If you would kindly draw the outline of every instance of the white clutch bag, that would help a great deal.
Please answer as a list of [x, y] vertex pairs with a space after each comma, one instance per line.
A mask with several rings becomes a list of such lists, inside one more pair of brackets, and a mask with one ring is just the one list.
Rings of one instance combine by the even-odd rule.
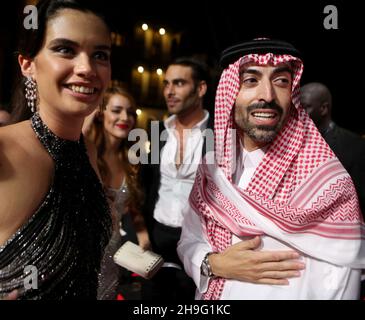
[[153, 277], [156, 273], [162, 266], [164, 262], [163, 258], [159, 255], [149, 250], [144, 250], [139, 246], [130, 241], [126, 241], [118, 250], [115, 254], [113, 258], [115, 263], [129, 270], [138, 274], [144, 278], [149, 279]]

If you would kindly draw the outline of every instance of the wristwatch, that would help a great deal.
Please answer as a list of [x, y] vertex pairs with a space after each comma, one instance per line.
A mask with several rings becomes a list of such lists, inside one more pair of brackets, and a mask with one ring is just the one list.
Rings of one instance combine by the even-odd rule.
[[214, 252], [208, 252], [205, 256], [202, 262], [201, 267], [201, 274], [207, 277], [211, 278], [215, 277], [211, 269], [211, 266], [208, 259], [209, 255], [214, 254], [216, 253]]

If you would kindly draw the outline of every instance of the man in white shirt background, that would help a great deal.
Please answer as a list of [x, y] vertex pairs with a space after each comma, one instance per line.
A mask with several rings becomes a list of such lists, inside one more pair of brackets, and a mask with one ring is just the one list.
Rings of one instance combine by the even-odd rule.
[[222, 54], [223, 71], [217, 91], [215, 108], [214, 131], [215, 146], [214, 154], [208, 154], [198, 169], [195, 181], [184, 216], [181, 238], [178, 245], [178, 252], [187, 273], [193, 278], [197, 288], [196, 299], [355, 299], [359, 297], [360, 273], [365, 263], [364, 240], [364, 227], [354, 186], [348, 174], [324, 140], [299, 102], [299, 88], [303, 65], [298, 51], [288, 42], [260, 38], [228, 48]]
[[[209, 113], [204, 107], [204, 98], [207, 92], [209, 83], [209, 72], [207, 67], [203, 62], [191, 57], [181, 57], [172, 62], [168, 67], [165, 74], [163, 92], [168, 110], [171, 116], [160, 125], [161, 141], [159, 138], [160, 158], [160, 163], [142, 166], [142, 184], [145, 190], [144, 214], [149, 231], [153, 251], [163, 256], [165, 263], [163, 267], [152, 280], [146, 282], [142, 288], [142, 299], [149, 300], [169, 300], [194, 299], [195, 286], [192, 280], [186, 274], [176, 252], [177, 243], [180, 237], [183, 211], [188, 202], [188, 197], [194, 182], [196, 170], [206, 147], [209, 147], [209, 142], [205, 144], [205, 130], [208, 126], [209, 118]], [[156, 148], [153, 144], [156, 139], [151, 138], [151, 149]]]

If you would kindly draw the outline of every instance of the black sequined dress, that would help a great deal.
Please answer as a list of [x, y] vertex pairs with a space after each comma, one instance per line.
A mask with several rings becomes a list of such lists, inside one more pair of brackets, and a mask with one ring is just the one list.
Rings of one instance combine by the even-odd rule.
[[0, 246], [0, 297], [14, 289], [18, 289], [20, 293], [20, 299], [49, 299], [53, 300], [72, 299], [96, 299], [97, 294], [98, 274], [104, 249], [110, 237], [111, 223], [109, 208], [101, 185], [98, 178], [90, 164], [82, 136], [79, 141], [64, 140], [54, 135], [42, 121], [39, 115], [35, 113], [31, 120], [32, 127], [40, 141], [53, 159], [55, 164], [54, 178], [50, 189], [38, 209], [33, 215], [4, 245]]
[[[117, 230], [113, 230], [113, 232], [109, 242], [105, 249], [103, 259], [102, 257], [101, 269], [99, 275], [99, 284], [97, 296], [98, 300], [116, 300], [117, 296], [117, 289], [122, 273], [122, 268], [114, 262], [113, 257], [117, 251], [126, 240], [124, 236], [124, 239], [118, 226]], [[128, 189], [124, 183], [119, 189], [107, 188], [106, 193], [114, 200], [115, 212], [115, 217], [116, 221], [121, 222], [122, 220], [122, 214], [125, 210], [125, 201], [128, 196]]]

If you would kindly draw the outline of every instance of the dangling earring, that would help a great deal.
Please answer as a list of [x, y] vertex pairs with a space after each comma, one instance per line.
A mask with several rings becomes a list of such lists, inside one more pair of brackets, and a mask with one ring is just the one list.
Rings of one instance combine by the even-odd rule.
[[36, 82], [31, 78], [33, 77], [27, 77], [27, 79], [25, 83], [25, 97], [27, 102], [27, 106], [30, 108], [33, 113], [36, 111], [37, 91], [37, 87]]

